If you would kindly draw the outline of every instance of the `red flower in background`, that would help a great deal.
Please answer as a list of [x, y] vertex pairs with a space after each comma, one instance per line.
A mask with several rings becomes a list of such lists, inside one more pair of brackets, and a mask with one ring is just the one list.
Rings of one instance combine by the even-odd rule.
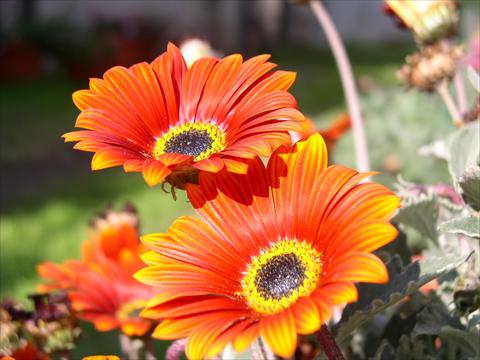
[[151, 329], [151, 321], [138, 317], [140, 312], [153, 292], [152, 288], [138, 283], [132, 276], [142, 265], [139, 256], [144, 249], [139, 240], [137, 229], [138, 220], [134, 212], [128, 209], [119, 213], [109, 210], [102, 216], [96, 219], [89, 239], [84, 242], [81, 247], [81, 260], [68, 260], [61, 264], [47, 262], [38, 266], [38, 274], [48, 282], [39, 286], [39, 291], [43, 292], [61, 289], [67, 291], [73, 308], [81, 319], [92, 322], [98, 331], [106, 331], [118, 328], [128, 336], [142, 336]]
[[85, 129], [64, 134], [65, 140], [77, 142], [76, 149], [95, 153], [91, 164], [94, 170], [123, 165], [125, 171], [143, 172], [144, 179], [151, 187], [165, 180], [182, 188], [186, 182], [196, 182], [198, 171], [217, 172], [226, 167], [229, 172], [246, 173], [245, 159], [257, 156], [269, 156], [277, 146], [290, 143], [289, 131], [302, 131], [305, 117], [297, 110], [296, 100], [287, 91], [294, 81], [296, 75], [291, 72], [271, 71], [276, 65], [267, 61], [270, 55], [261, 55], [244, 62], [239, 54], [232, 55], [220, 60], [208, 57], [198, 60], [188, 69], [180, 52], [173, 44], [168, 44], [168, 50], [151, 63], [140, 63], [128, 68], [118, 66], [107, 71], [102, 79], [90, 79], [90, 90], [77, 91], [72, 98], [81, 112], [76, 121], [76, 127]]
[[163, 319], [151, 336], [160, 339], [187, 338], [186, 353], [191, 360], [215, 356], [230, 342], [238, 352], [245, 349], [260, 335], [277, 355], [288, 358], [292, 356], [297, 344], [297, 334], [312, 334], [330, 319], [333, 305], [357, 300], [356, 282], [382, 283], [388, 281], [387, 271], [382, 261], [371, 252], [393, 240], [398, 232], [387, 221], [399, 205], [399, 198], [382, 185], [370, 183], [357, 184], [368, 175], [340, 166], [327, 166], [328, 162], [325, 145], [320, 135], [316, 134], [290, 148], [281, 147], [274, 153], [265, 167], [260, 159], [251, 160], [247, 174], [234, 176], [225, 171], [216, 174], [200, 173], [199, 185], [187, 184], [187, 193], [201, 220], [191, 217], [180, 217], [165, 233], [145, 236], [142, 240], [152, 250], [141, 256], [148, 266], [135, 275], [140, 281], [157, 287], [158, 291], [142, 314], [153, 319]]

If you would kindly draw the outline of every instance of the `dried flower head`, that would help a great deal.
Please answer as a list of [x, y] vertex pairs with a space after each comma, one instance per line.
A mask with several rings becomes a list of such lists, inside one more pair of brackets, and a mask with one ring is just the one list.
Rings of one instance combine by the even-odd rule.
[[450, 81], [454, 75], [457, 63], [463, 53], [462, 47], [454, 45], [449, 42], [440, 42], [433, 45], [427, 46], [423, 48], [418, 52], [406, 57], [406, 62], [399, 71], [397, 75], [404, 84], [408, 87], [413, 87], [425, 91], [433, 91], [442, 81]]

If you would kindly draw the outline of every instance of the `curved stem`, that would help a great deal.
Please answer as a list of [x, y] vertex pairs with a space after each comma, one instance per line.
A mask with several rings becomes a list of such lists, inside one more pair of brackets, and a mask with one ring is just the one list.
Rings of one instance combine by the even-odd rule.
[[364, 123], [362, 117], [358, 95], [350, 62], [342, 41], [331, 18], [319, 0], [313, 0], [309, 3], [314, 14], [324, 31], [335, 58], [340, 75], [342, 84], [352, 123], [352, 129], [354, 138], [357, 167], [359, 171], [364, 172], [369, 171], [370, 166], [369, 161], [367, 145], [364, 128]]
[[329, 360], [345, 360], [343, 354], [338, 346], [332, 333], [331, 333], [326, 325], [322, 325], [319, 331], [318, 335], [318, 339], [323, 350]]
[[442, 98], [452, 118], [454, 124], [457, 128], [462, 126], [463, 125], [462, 121], [462, 117], [448, 89], [447, 83], [444, 81], [438, 85], [436, 89]]
[[460, 69], [457, 69], [454, 79], [454, 83], [456, 90], [458, 104], [459, 110], [462, 115], [467, 112], [468, 108], [468, 106], [463, 76]]

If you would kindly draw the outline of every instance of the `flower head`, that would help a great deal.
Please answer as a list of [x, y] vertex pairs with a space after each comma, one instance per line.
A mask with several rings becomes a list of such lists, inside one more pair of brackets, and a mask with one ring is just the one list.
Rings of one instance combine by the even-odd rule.
[[127, 335], [144, 335], [151, 327], [151, 321], [139, 317], [140, 312], [153, 292], [152, 288], [139, 283], [132, 278], [132, 274], [142, 267], [139, 256], [145, 249], [140, 243], [136, 227], [137, 219], [130, 209], [120, 212], [109, 210], [94, 221], [89, 240], [84, 241], [81, 249], [82, 255], [80, 260], [68, 260], [61, 264], [47, 262], [38, 266], [38, 274], [48, 281], [38, 287], [41, 292], [59, 289], [67, 291], [74, 311], [78, 313], [80, 318], [92, 322], [99, 331], [106, 331], [119, 328]]
[[385, 0], [385, 8], [388, 13], [396, 15], [404, 26], [412, 30], [417, 40], [421, 43], [431, 43], [441, 38], [450, 36], [456, 33], [458, 25], [459, 19], [457, 11], [457, 2], [454, 0]]
[[196, 182], [198, 171], [217, 172], [225, 167], [231, 172], [246, 173], [245, 159], [257, 156], [269, 156], [278, 145], [291, 143], [288, 131], [302, 130], [304, 117], [296, 108], [296, 100], [287, 91], [295, 79], [295, 73], [280, 71], [271, 71], [276, 65], [266, 61], [269, 55], [261, 55], [244, 62], [238, 53], [222, 59], [207, 57], [195, 61], [188, 69], [180, 52], [173, 44], [169, 44], [167, 51], [151, 63], [140, 63], [128, 68], [118, 66], [107, 71], [102, 79], [90, 79], [90, 90], [81, 90], [74, 93], [73, 100], [81, 112], [77, 119], [76, 127], [87, 129], [64, 134], [65, 140], [77, 142], [76, 149], [95, 153], [91, 164], [94, 170], [123, 165], [125, 171], [136, 171], [143, 172], [144, 179], [151, 187], [165, 180], [180, 188], [189, 182]]
[[252, 160], [247, 175], [236, 175], [223, 171], [216, 174], [201, 173], [198, 185], [187, 184], [187, 194], [201, 219], [182, 217], [176, 220], [166, 233], [145, 236], [141, 240], [152, 250], [141, 257], [148, 266], [137, 273], [136, 278], [159, 289], [159, 294], [151, 299], [141, 315], [163, 320], [152, 333], [158, 339], [174, 339], [187, 337], [186, 354], [192, 359], [214, 356], [230, 343], [240, 352], [260, 335], [276, 354], [285, 357], [291, 357], [297, 344], [297, 334], [311, 334], [330, 318], [333, 305], [355, 301], [358, 297], [354, 282], [384, 283], [389, 279], [383, 262], [371, 252], [394, 239], [398, 231], [387, 221], [399, 205], [399, 199], [383, 186], [371, 183], [357, 184], [368, 175], [340, 166], [329, 166], [324, 141], [318, 133], [308, 139], [297, 143], [291, 148], [281, 147], [272, 155], [266, 167], [259, 158]]

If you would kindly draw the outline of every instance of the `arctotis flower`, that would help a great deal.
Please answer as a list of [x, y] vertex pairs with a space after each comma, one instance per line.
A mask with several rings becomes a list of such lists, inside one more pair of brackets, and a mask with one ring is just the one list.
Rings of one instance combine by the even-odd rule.
[[92, 322], [98, 331], [108, 331], [119, 327], [122, 332], [129, 336], [141, 336], [148, 332], [152, 326], [152, 321], [138, 317], [140, 312], [154, 292], [151, 287], [139, 283], [131, 276], [143, 266], [139, 256], [145, 249], [140, 243], [136, 227], [137, 221], [135, 215], [129, 211], [119, 213], [109, 210], [101, 217], [96, 220], [89, 239], [82, 244], [81, 251], [81, 260], [68, 260], [61, 264], [47, 262], [38, 266], [38, 274], [48, 282], [39, 286], [39, 291], [43, 292], [61, 289], [67, 291], [73, 309], [81, 319]]
[[154, 337], [160, 339], [187, 338], [186, 353], [190, 360], [216, 356], [229, 342], [239, 351], [243, 351], [260, 335], [276, 355], [289, 358], [297, 345], [297, 335], [314, 333], [331, 317], [332, 307], [336, 304], [357, 301], [355, 282], [383, 283], [389, 281], [385, 265], [371, 252], [396, 238], [397, 230], [387, 222], [399, 205], [399, 199], [386, 187], [372, 183], [358, 183], [368, 175], [340, 166], [328, 166], [324, 140], [317, 134], [289, 148], [281, 146], [271, 157], [266, 167], [259, 158], [252, 160], [247, 175], [236, 175], [223, 171], [216, 174], [201, 173], [198, 185], [187, 184], [187, 193], [201, 220], [191, 217], [182, 217], [176, 220], [166, 233], [148, 235], [141, 239], [151, 250], [141, 257], [148, 266], [137, 273], [135, 278], [160, 290], [150, 301], [141, 315], [155, 319], [164, 319], [153, 332]]
[[294, 81], [296, 75], [292, 72], [272, 71], [276, 65], [267, 61], [270, 55], [261, 55], [244, 62], [239, 54], [232, 55], [220, 60], [208, 57], [197, 60], [188, 69], [180, 52], [173, 44], [169, 44], [167, 51], [151, 63], [140, 63], [128, 68], [118, 66], [107, 71], [101, 79], [90, 79], [90, 90], [81, 90], [74, 93], [73, 100], [81, 111], [76, 122], [76, 127], [85, 129], [64, 134], [65, 140], [77, 142], [75, 149], [94, 152], [91, 168], [95, 170], [122, 165], [127, 172], [134, 171], [143, 172], [144, 179], [151, 187], [165, 180], [182, 188], [186, 182], [195, 182], [199, 171], [218, 172], [225, 167], [228, 171], [246, 173], [245, 159], [257, 156], [269, 156], [278, 145], [291, 143], [288, 131], [300, 131], [303, 127], [303, 115], [298, 111], [294, 97], [287, 91]]

